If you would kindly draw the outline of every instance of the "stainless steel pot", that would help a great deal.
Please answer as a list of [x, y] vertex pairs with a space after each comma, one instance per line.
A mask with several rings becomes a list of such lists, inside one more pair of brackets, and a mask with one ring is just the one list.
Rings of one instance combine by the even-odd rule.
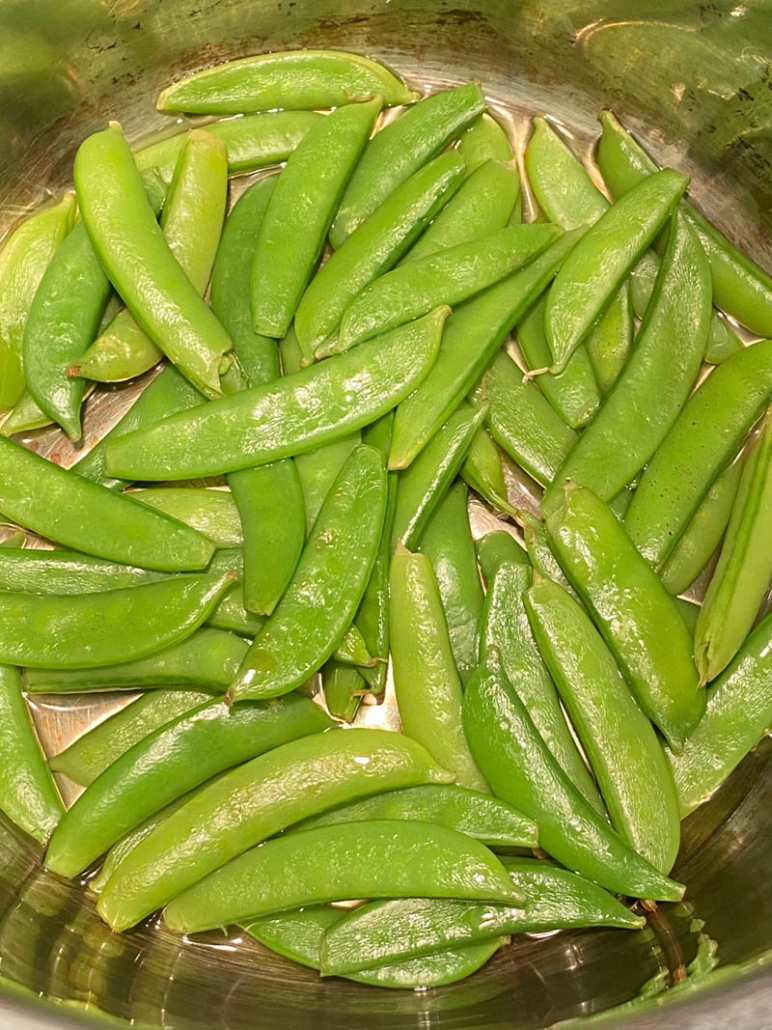
[[[772, 13], [768, 0], [702, 3], [684, 0], [336, 0], [3, 0], [0, 17], [0, 230], [23, 211], [69, 182], [74, 151], [83, 136], [116, 116], [133, 139], [169, 124], [154, 109], [155, 94], [170, 78], [206, 64], [269, 48], [334, 45], [380, 56], [410, 78], [439, 83], [478, 79], [521, 134], [528, 115], [545, 111], [562, 119], [588, 145], [596, 131], [595, 113], [609, 104], [647, 141], [655, 156], [692, 172], [696, 200], [727, 234], [770, 268], [769, 210], [772, 107]], [[39, 853], [4, 821], [0, 822], [0, 1024], [6, 1030], [105, 1025], [99, 1010], [137, 1024], [178, 1030], [316, 1027], [536, 1028], [575, 1018], [631, 1030], [660, 1027], [761, 1030], [772, 1025], [772, 843], [772, 748], [763, 743], [714, 799], [688, 821], [677, 875], [689, 885], [686, 904], [661, 907], [642, 932], [596, 931], [520, 939], [468, 982], [428, 993], [392, 993], [319, 978], [245, 942], [211, 935], [206, 943], [181, 943], [160, 929], [146, 928], [120, 938], [102, 926], [81, 889], [41, 874]]]

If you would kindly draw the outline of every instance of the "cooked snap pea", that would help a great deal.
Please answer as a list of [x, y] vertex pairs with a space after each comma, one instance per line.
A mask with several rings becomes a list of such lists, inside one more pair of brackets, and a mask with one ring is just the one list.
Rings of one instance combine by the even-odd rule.
[[368, 667], [374, 666], [378, 660], [373, 657], [368, 650], [363, 637], [356, 625], [353, 622], [344, 635], [333, 656], [335, 660], [339, 663], [351, 666]]
[[238, 509], [231, 493], [225, 490], [190, 487], [161, 487], [132, 490], [129, 497], [164, 513], [196, 530], [212, 541], [219, 548], [239, 547], [243, 542], [242, 527]]
[[99, 913], [115, 929], [127, 929], [236, 856], [292, 824], [326, 809], [377, 792], [428, 783], [447, 783], [453, 777], [439, 768], [422, 747], [400, 734], [373, 729], [351, 729], [345, 732], [316, 734], [284, 745], [237, 768], [202, 790], [154, 830], [117, 868], [100, 898]]
[[250, 612], [245, 608], [243, 587], [242, 583], [236, 583], [228, 590], [207, 620], [207, 625], [220, 629], [229, 631], [253, 639], [261, 629], [265, 621], [263, 617]]
[[762, 341], [735, 354], [712, 372], [688, 401], [669, 433], [653, 457], [638, 486], [625, 522], [629, 535], [646, 559], [656, 567], [660, 566], [669, 556], [711, 485], [737, 454], [745, 436], [770, 403], [772, 396], [772, 341]]
[[494, 509], [514, 515], [515, 510], [509, 502], [500, 453], [487, 430], [481, 426], [473, 438], [460, 471], [461, 478]]
[[331, 715], [348, 723], [352, 722], [360, 705], [362, 695], [366, 692], [367, 686], [358, 669], [350, 664], [343, 664], [333, 660], [326, 662], [322, 670], [322, 689], [326, 706]]
[[52, 425], [54, 420], [44, 413], [26, 388], [18, 401], [0, 424], [0, 434], [7, 437], [12, 436], [17, 433], [26, 432]]
[[21, 549], [0, 552], [0, 590], [59, 595], [88, 593], [112, 590], [157, 581], [163, 578], [163, 574], [136, 567], [118, 564], [76, 552], [36, 549]]
[[546, 524], [530, 512], [519, 510], [517, 514], [517, 520], [523, 528], [525, 543], [529, 560], [534, 569], [543, 577], [557, 583], [577, 600], [578, 596], [566, 577], [555, 556], [548, 536]]
[[324, 501], [347, 459], [361, 442], [361, 432], [356, 432], [337, 441], [303, 454], [297, 455], [295, 463], [304, 501], [305, 521], [305, 533], [310, 533]]
[[625, 282], [603, 316], [588, 334], [584, 344], [590, 359], [602, 395], [607, 394], [623, 370], [633, 343], [635, 325], [630, 293], [629, 283]]
[[471, 172], [490, 159], [504, 163], [512, 161], [514, 156], [510, 140], [504, 128], [489, 113], [483, 113], [460, 135], [457, 148]]
[[529, 562], [528, 556], [524, 547], [512, 533], [506, 530], [497, 530], [486, 534], [475, 542], [475, 547], [477, 558], [483, 578], [489, 591], [496, 573], [502, 564], [507, 563], [528, 566]]
[[697, 621], [701, 605], [683, 598], [677, 597], [675, 601], [682, 618], [689, 632], [693, 636], [696, 626]]

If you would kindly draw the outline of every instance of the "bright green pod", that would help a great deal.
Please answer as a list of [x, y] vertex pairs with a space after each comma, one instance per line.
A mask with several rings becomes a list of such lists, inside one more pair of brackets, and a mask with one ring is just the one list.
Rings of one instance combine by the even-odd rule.
[[593, 225], [609, 208], [609, 202], [593, 183], [586, 169], [544, 117], [538, 117], [533, 119], [533, 130], [525, 151], [524, 163], [529, 182], [539, 206], [550, 220], [568, 229], [583, 225]]
[[[108, 471], [115, 475], [151, 480], [199, 478], [261, 465], [333, 442], [380, 417], [406, 397], [425, 378], [435, 359], [448, 309], [439, 309], [424, 318], [370, 341], [350, 352], [263, 386], [255, 387], [205, 406], [201, 411], [172, 416], [159, 425], [139, 431], [113, 442], [108, 449]], [[189, 447], [192, 434], [196, 440], [196, 448]]]
[[120, 382], [133, 378], [150, 370], [162, 360], [163, 354], [137, 322], [127, 308], [121, 308], [109, 324], [103, 328], [97, 338], [78, 359], [69, 366], [67, 372], [69, 376], [103, 382]]
[[457, 148], [471, 173], [490, 159], [504, 163], [511, 162], [514, 158], [512, 146], [506, 131], [490, 114], [484, 112], [460, 135]]
[[0, 424], [0, 435], [10, 437], [18, 433], [26, 432], [52, 425], [54, 420], [45, 414], [26, 388], [18, 401]]
[[350, 666], [357, 666], [361, 668], [374, 666], [378, 660], [371, 655], [368, 649], [363, 637], [355, 623], [352, 623], [347, 630], [333, 655], [334, 660], [339, 663]]
[[296, 822], [331, 807], [378, 792], [427, 783], [449, 782], [451, 775], [438, 768], [425, 750], [401, 734], [371, 729], [351, 729], [343, 733], [320, 733], [286, 744], [235, 769], [202, 790], [149, 834], [117, 868], [99, 899], [99, 914], [116, 930], [127, 929], [227, 862]]
[[605, 396], [617, 380], [625, 365], [633, 343], [635, 323], [630, 294], [629, 283], [625, 282], [604, 314], [590, 331], [585, 340], [584, 346], [589, 356], [601, 394]]
[[554, 554], [548, 535], [545, 523], [530, 512], [520, 510], [517, 514], [517, 521], [523, 528], [524, 539], [529, 560], [535, 571], [545, 578], [557, 583], [577, 600], [578, 597], [565, 575]]
[[243, 540], [242, 527], [238, 509], [231, 493], [225, 490], [199, 487], [158, 487], [132, 490], [130, 495], [133, 499], [164, 513], [196, 530], [212, 541], [219, 548], [241, 547]]
[[526, 550], [513, 533], [503, 529], [489, 532], [474, 542], [477, 559], [487, 590], [490, 590], [494, 577], [502, 564], [509, 563], [526, 566], [530, 564]]
[[336, 661], [328, 661], [322, 669], [322, 688], [325, 705], [332, 716], [348, 723], [352, 722], [360, 705], [362, 694], [367, 691], [367, 686], [358, 669], [350, 664], [343, 664]]
[[468, 83], [429, 96], [410, 108], [384, 128], [370, 141], [345, 192], [330, 230], [330, 243], [338, 250], [348, 237], [411, 176], [442, 151], [485, 107], [485, 99], [479, 84]]
[[164, 574], [132, 566], [119, 564], [72, 551], [64, 551], [41, 549], [18, 549], [0, 554], [0, 591], [13, 591], [29, 593], [68, 595], [106, 591], [158, 581], [164, 578]]
[[497, 448], [486, 428], [480, 427], [472, 440], [468, 451], [460, 470], [460, 476], [467, 484], [474, 491], [494, 509], [514, 515], [515, 511], [508, 498], [501, 457]]
[[354, 450], [361, 442], [361, 433], [358, 431], [337, 441], [311, 451], [296, 456], [295, 463], [298, 479], [301, 487], [305, 514], [305, 534], [310, 533], [325, 499], [346, 461]]
[[257, 615], [247, 610], [244, 604], [244, 592], [242, 583], [235, 583], [225, 594], [207, 620], [207, 625], [215, 628], [229, 631], [253, 639], [261, 630], [265, 620], [263, 616]]

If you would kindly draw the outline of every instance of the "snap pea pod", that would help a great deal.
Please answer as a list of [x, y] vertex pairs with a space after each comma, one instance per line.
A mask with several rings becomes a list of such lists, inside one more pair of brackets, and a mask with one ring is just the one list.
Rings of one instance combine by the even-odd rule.
[[599, 316], [603, 313], [631, 269], [653, 241], [686, 188], [689, 179], [672, 169], [666, 169], [642, 182], [612, 207], [590, 228], [559, 271], [548, 299], [545, 314], [545, 330], [554, 361], [550, 369], [554, 374], [563, 371], [571, 355], [586, 336]]
[[310, 533], [325, 499], [346, 461], [353, 451], [361, 442], [361, 433], [357, 431], [339, 440], [303, 454], [297, 455], [295, 459], [297, 474], [302, 491], [305, 517], [305, 534]]
[[705, 713], [699, 725], [688, 738], [680, 755], [668, 751], [683, 818], [704, 802], [705, 803], [762, 737], [772, 721], [772, 617], [767, 616], [753, 631], [729, 666], [707, 690], [708, 699]]
[[421, 538], [420, 551], [429, 557], [438, 585], [455, 664], [461, 680], [465, 684], [478, 663], [482, 615], [484, 599], [477, 566], [467, 507], [467, 486], [462, 482], [455, 482], [431, 517]]
[[141, 696], [79, 737], [64, 750], [48, 760], [51, 770], [64, 773], [77, 783], [87, 786], [131, 748], [156, 730], [207, 701], [212, 696], [202, 691], [180, 690], [156, 690]]
[[166, 571], [199, 569], [205, 566], [212, 556], [214, 545], [199, 533], [126, 497], [116, 495], [108, 490], [54, 464], [11, 441], [0, 437], [0, 512], [29, 529], [68, 547], [111, 560]]
[[[604, 500], [611, 500], [635, 477], [661, 444], [687, 400], [700, 368], [709, 326], [710, 312], [710, 279], [708, 266], [697, 241], [681, 215], [676, 215], [652, 299], [637, 337], [632, 355], [596, 418], [567, 457], [542, 501], [544, 510], [549, 511], [559, 504], [565, 483], [569, 481], [590, 488]], [[618, 445], [622, 434], [627, 442], [623, 448]]]
[[444, 783], [453, 778], [438, 767], [422, 747], [400, 734], [379, 730], [354, 728], [342, 733], [321, 733], [286, 744], [235, 769], [201, 791], [170, 816], [140, 843], [114, 873], [99, 899], [99, 914], [115, 929], [127, 929], [220, 866], [292, 824], [326, 809], [377, 792], [428, 783]]
[[[55, 424], [54, 420], [45, 414], [29, 392], [25, 390], [20, 399], [0, 425], [0, 434], [8, 437], [18, 433], [26, 432]], [[96, 383], [86, 383], [83, 392], [84, 401], [93, 393], [96, 386]]]
[[207, 625], [220, 629], [229, 631], [253, 639], [260, 631], [265, 621], [264, 617], [247, 611], [244, 605], [244, 592], [242, 583], [235, 583], [225, 594], [217, 606], [207, 620]]
[[696, 626], [698, 616], [699, 618], [700, 605], [696, 603], [676, 596], [675, 601], [682, 618], [689, 632], [693, 636]]
[[334, 660], [339, 663], [351, 666], [371, 667], [379, 661], [370, 654], [363, 637], [356, 625], [352, 622], [333, 655]]
[[425, 529], [461, 467], [470, 445], [487, 412], [487, 406], [473, 407], [462, 403], [429, 442], [409, 468], [399, 474], [394, 522], [392, 530], [392, 549], [400, 542], [409, 549], [417, 546]]
[[468, 83], [435, 94], [420, 101], [384, 128], [370, 141], [344, 194], [330, 230], [330, 243], [338, 250], [348, 237], [411, 176], [442, 151], [449, 141], [456, 137], [485, 107], [485, 99], [479, 84]]
[[772, 400], [772, 341], [763, 341], [741, 351], [716, 368], [691, 397], [649, 464], [639, 483], [625, 523], [629, 535], [640, 551], [653, 566], [659, 567], [669, 556], [711, 485], [737, 454], [745, 436]]
[[486, 587], [490, 590], [494, 577], [502, 564], [509, 563], [526, 566], [530, 564], [526, 549], [511, 532], [502, 529], [487, 533], [482, 537], [475, 541], [475, 547], [477, 559]]
[[143, 658], [183, 639], [204, 622], [232, 581], [230, 576], [198, 576], [172, 577], [156, 582], [95, 594], [60, 596], [0, 592], [0, 661], [23, 666], [66, 670], [116, 664]]
[[350, 664], [343, 664], [336, 661], [327, 661], [322, 670], [322, 688], [325, 704], [331, 715], [348, 723], [352, 723], [360, 704], [362, 695], [366, 692], [367, 686], [358, 669]]
[[46, 842], [64, 813], [64, 808], [41, 749], [22, 691], [22, 682], [19, 669], [3, 664], [0, 668], [0, 737], [4, 758], [0, 775], [0, 809], [15, 823], [41, 844]]
[[[365, 897], [460, 897], [518, 904], [524, 895], [512, 884], [499, 860], [478, 841], [445, 827], [417, 822], [387, 820], [329, 826], [280, 838], [244, 854], [177, 897], [164, 911], [164, 922], [169, 929], [187, 934], [286, 910], [333, 901]], [[400, 860], [410, 853], [411, 863]]]
[[393, 469], [406, 468], [475, 384], [513, 327], [547, 286], [567, 254], [581, 235], [582, 229], [565, 234], [519, 272], [462, 305], [448, 320], [435, 363], [429, 376], [397, 409], [389, 467]]
[[0, 412], [12, 408], [20, 399], [25, 387], [22, 359], [23, 338], [28, 315], [40, 282], [57, 248], [71, 229], [75, 211], [75, 197], [68, 193], [58, 204], [43, 210], [22, 222], [7, 238], [0, 253], [0, 387]]
[[489, 789], [470, 754], [464, 735], [461, 716], [462, 686], [455, 664], [440, 594], [429, 558], [421, 554], [413, 554], [401, 548], [392, 558], [390, 574], [390, 603], [391, 645], [395, 693], [404, 732], [425, 747], [438, 763], [453, 773], [459, 785], [482, 791]]
[[712, 317], [709, 336], [704, 357], [707, 362], [713, 364], [720, 364], [729, 357], [741, 349], [743, 344], [719, 313], [714, 312]]
[[693, 582], [702, 571], [718, 546], [728, 524], [742, 471], [742, 462], [736, 461], [716, 479], [685, 529], [670, 555], [661, 568], [660, 575], [664, 586], [671, 595], [680, 594]]
[[23, 548], [27, 538], [25, 532], [19, 529], [20, 530], [12, 530], [0, 543], [0, 549], [7, 549], [14, 550]]
[[262, 698], [280, 695], [300, 685], [330, 657], [352, 621], [363, 594], [375, 559], [383, 528], [386, 500], [386, 477], [382, 455], [374, 448], [363, 445], [356, 448], [344, 465], [321, 509], [289, 586], [248, 652], [228, 692], [229, 703], [255, 697]]
[[557, 583], [578, 601], [578, 596], [569, 582], [555, 556], [548, 536], [546, 524], [530, 512], [520, 510], [517, 514], [517, 520], [523, 528], [525, 543], [529, 560], [534, 569], [543, 577]]
[[552, 756], [570, 781], [595, 811], [605, 818], [606, 812], [592, 775], [576, 745], [548, 670], [534, 639], [523, 596], [532, 586], [533, 574], [529, 565], [506, 562], [497, 569], [489, 584], [485, 602], [481, 656], [483, 663], [491, 647], [497, 649], [508, 681], [524, 706], [535, 728]]
[[192, 487], [160, 487], [132, 490], [130, 495], [133, 499], [164, 513], [198, 531], [220, 548], [240, 547], [243, 542], [242, 526], [237, 506], [232, 494], [226, 490]]
[[570, 782], [551, 755], [506, 676], [497, 650], [490, 647], [484, 664], [470, 682], [464, 696], [464, 726], [471, 750], [497, 796], [514, 803], [538, 823], [541, 846], [559, 862], [609, 890], [632, 896], [662, 900], [679, 900], [684, 894], [684, 887], [662, 875], [631, 849], [590, 805]]
[[569, 487], [565, 495], [564, 505], [547, 519], [550, 544], [564, 571], [586, 605], [601, 633], [614, 654], [627, 681], [643, 711], [661, 730], [675, 750], [681, 747], [686, 736], [698, 722], [705, 708], [705, 693], [698, 688], [698, 679], [692, 656], [692, 641], [674, 603], [654, 571], [637, 550], [613, 512], [589, 490]]
[[319, 733], [335, 724], [313, 701], [298, 694], [280, 700], [250, 703], [232, 712], [218, 699], [210, 700], [160, 727], [134, 745], [89, 785], [61, 820], [49, 844], [45, 859], [46, 869], [71, 878], [84, 870], [122, 837], [166, 805], [218, 774], [296, 739]]
[[484, 427], [480, 427], [473, 438], [466, 456], [460, 470], [460, 477], [493, 508], [514, 515], [515, 510], [508, 500], [507, 489], [500, 454], [489, 433]]
[[511, 143], [505, 129], [489, 114], [484, 112], [470, 124], [459, 137], [457, 148], [471, 172], [489, 160], [505, 163], [512, 161], [514, 157]]
[[214, 693], [223, 693], [232, 680], [248, 648], [247, 642], [232, 633], [204, 627], [181, 642], [140, 660], [96, 668], [65, 670], [28, 669], [25, 673], [26, 690], [31, 693], [78, 693], [92, 690], [165, 687], [200, 687]]
[[357, 54], [335, 50], [304, 49], [260, 54], [220, 64], [193, 74], [168, 86], [159, 96], [157, 106], [160, 111], [182, 111], [198, 114], [235, 114], [263, 110], [328, 108], [349, 104], [358, 97], [381, 93], [387, 105], [411, 103], [417, 97], [401, 80], [382, 64]]
[[106, 591], [157, 581], [164, 578], [163, 574], [132, 566], [123, 565], [75, 552], [37, 549], [19, 549], [0, 553], [0, 591], [14, 591], [30, 593], [67, 595]]
[[635, 324], [630, 293], [629, 283], [625, 282], [622, 286], [604, 314], [590, 331], [584, 343], [592, 365], [601, 394], [605, 396], [617, 380], [624, 367], [633, 343]]
[[702, 682], [711, 682], [724, 669], [739, 650], [753, 625], [772, 577], [772, 525], [769, 520], [772, 509], [772, 422], [768, 415], [759, 438], [745, 464], [718, 563], [704, 599], [694, 636], [694, 657]]
[[371, 282], [391, 268], [459, 187], [465, 173], [464, 162], [453, 152], [440, 155], [401, 184], [362, 224], [322, 267], [309, 285], [298, 306], [295, 322], [295, 329], [303, 357], [303, 364], [309, 364], [337, 327], [350, 301]]
[[635, 915], [605, 890], [575, 874], [552, 864], [531, 859], [508, 860], [504, 863], [514, 883], [521, 888], [526, 899], [522, 908], [438, 899], [400, 899], [372, 902], [345, 914], [341, 920], [331, 925], [322, 938], [320, 964], [322, 976], [345, 975], [361, 968], [371, 968], [481, 941], [490, 937], [563, 928], [599, 926], [639, 929], [645, 925], [645, 918]]
[[[350, 352], [267, 385], [256, 387], [205, 406], [200, 413], [183, 413], [113, 442], [108, 449], [108, 470], [111, 474], [146, 479], [193, 478], [266, 464], [333, 441], [379, 418], [407, 396], [427, 374], [437, 353], [447, 309], [439, 309], [424, 318], [370, 341]], [[195, 437], [195, 454], [189, 443]]]

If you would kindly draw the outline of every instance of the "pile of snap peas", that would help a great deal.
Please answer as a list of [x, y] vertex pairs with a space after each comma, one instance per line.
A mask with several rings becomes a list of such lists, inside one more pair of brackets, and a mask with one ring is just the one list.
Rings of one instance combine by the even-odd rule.
[[[772, 570], [772, 339], [772, 281], [684, 200], [687, 176], [655, 165], [610, 112], [603, 112], [594, 168], [586, 167], [547, 118], [535, 118], [519, 174], [511, 141], [473, 82], [421, 97], [382, 64], [347, 52], [306, 50], [249, 57], [197, 73], [162, 92], [158, 108], [211, 119], [134, 150], [116, 122], [83, 140], [74, 162], [74, 191], [29, 217], [7, 237], [0, 258], [0, 510], [12, 527], [0, 551], [0, 809], [42, 845], [51, 874], [85, 879], [105, 922], [123, 932], [162, 909], [165, 926], [184, 935], [238, 924], [267, 948], [327, 975], [392, 988], [439, 986], [472, 974], [516, 933], [599, 926], [635, 929], [645, 924], [636, 902], [679, 901], [686, 888], [672, 878], [682, 819], [711, 796], [772, 723], [772, 615], [759, 620]], [[54, 423], [77, 445], [90, 390], [148, 373], [149, 383], [125, 415], [67, 471], [12, 437]], [[126, 690], [139, 696], [46, 761], [36, 737], [25, 696]], [[348, 725], [386, 693], [388, 677], [402, 732]], [[474, 540], [467, 511], [470, 489], [503, 521]], [[506, 486], [513, 468], [540, 499], [529, 512], [512, 506]], [[85, 788], [66, 812], [53, 773]], [[678, 597], [713, 569], [701, 607]], [[26, 546], [29, 531], [54, 549]]]

